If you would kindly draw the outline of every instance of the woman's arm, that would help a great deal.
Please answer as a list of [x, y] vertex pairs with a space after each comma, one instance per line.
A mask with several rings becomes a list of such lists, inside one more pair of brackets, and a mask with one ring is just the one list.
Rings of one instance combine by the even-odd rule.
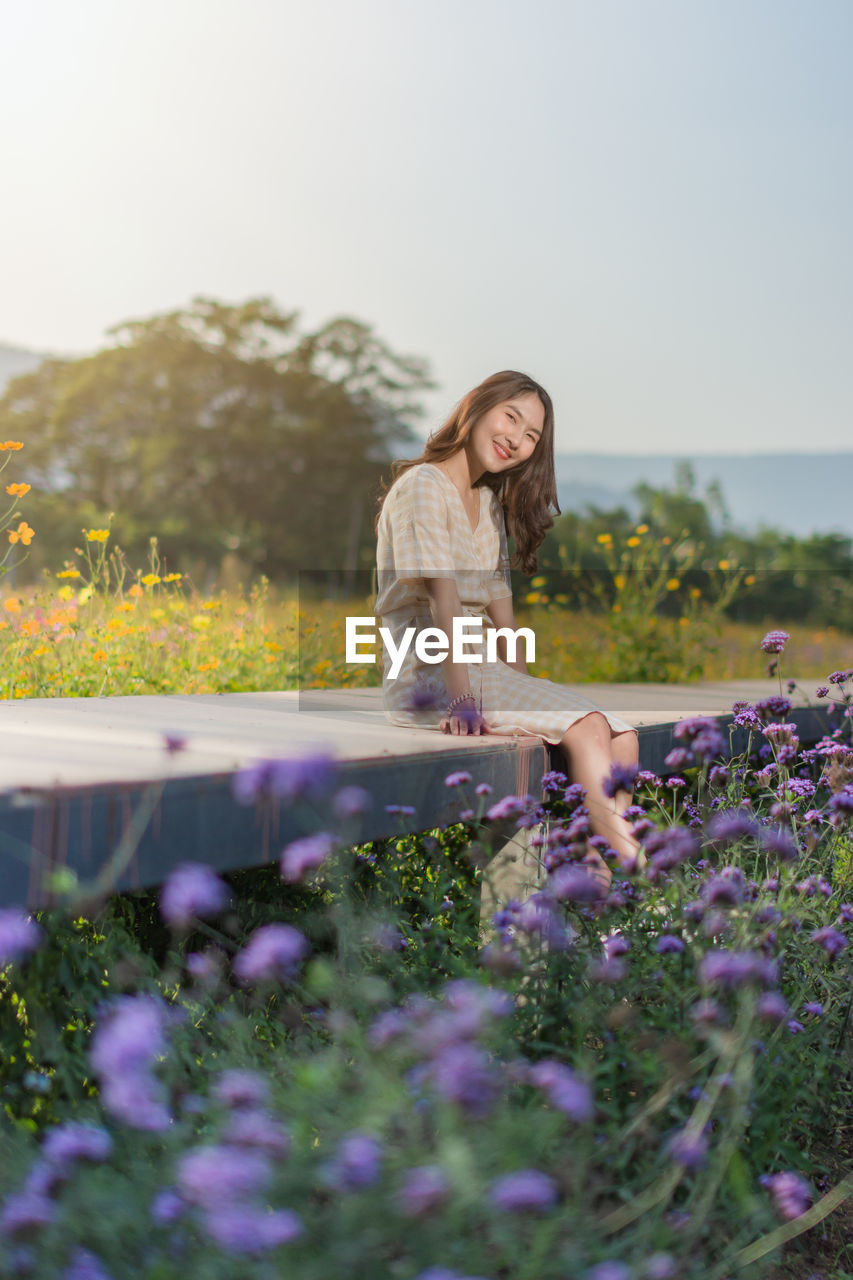
[[[496, 628], [505, 628], [515, 631], [517, 627], [514, 612], [512, 595], [508, 595], [491, 601], [487, 607], [487, 611]], [[514, 661], [510, 662], [507, 656], [507, 645], [504, 637], [499, 636], [497, 643], [498, 657], [508, 665], [523, 674], [529, 674], [522, 644], [516, 645], [516, 656]]]

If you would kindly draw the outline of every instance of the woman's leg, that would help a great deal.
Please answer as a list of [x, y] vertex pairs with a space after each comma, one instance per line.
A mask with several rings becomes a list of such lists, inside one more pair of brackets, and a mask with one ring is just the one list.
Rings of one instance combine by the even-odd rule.
[[[638, 745], [636, 732], [626, 732], [613, 736], [608, 722], [601, 712], [593, 712], [584, 716], [567, 730], [559, 745], [567, 762], [570, 781], [583, 786], [586, 791], [591, 825], [594, 832], [605, 837], [616, 853], [619, 865], [632, 870], [637, 864], [639, 847], [628, 823], [621, 815], [630, 799], [629, 792], [619, 791], [613, 799], [604, 793], [603, 784], [613, 763], [636, 764], [638, 759]], [[590, 856], [589, 861], [598, 872], [607, 865], [601, 860]], [[607, 884], [611, 879], [608, 867]]]

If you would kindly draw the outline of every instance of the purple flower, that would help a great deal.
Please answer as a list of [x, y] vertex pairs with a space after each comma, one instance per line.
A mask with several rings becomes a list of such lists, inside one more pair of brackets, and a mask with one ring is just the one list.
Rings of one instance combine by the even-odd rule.
[[816, 697], [821, 699], [827, 697], [830, 691], [828, 686], [820, 686], [816, 689], [815, 694]]
[[770, 630], [763, 638], [760, 646], [763, 651], [767, 653], [781, 653], [784, 649], [786, 644], [790, 638], [790, 634], [782, 630]]
[[758, 825], [753, 817], [747, 812], [743, 810], [718, 810], [707, 824], [706, 833], [714, 843], [724, 845], [754, 835], [758, 829]]
[[348, 785], [336, 792], [333, 801], [333, 809], [338, 818], [345, 819], [357, 816], [367, 811], [371, 806], [372, 802], [370, 794], [364, 789], [355, 785]]
[[548, 891], [557, 901], [589, 902], [599, 900], [606, 894], [607, 888], [593, 872], [581, 865], [572, 863], [559, 866], [548, 877]]
[[465, 1042], [444, 1046], [430, 1065], [429, 1076], [437, 1092], [447, 1100], [455, 1103], [473, 1116], [485, 1116], [491, 1111], [497, 1092], [496, 1080], [488, 1054], [476, 1046]]
[[232, 786], [235, 799], [240, 803], [249, 804], [269, 797], [291, 801], [304, 797], [318, 797], [328, 790], [333, 783], [335, 768], [333, 757], [322, 752], [299, 759], [270, 758], [257, 761], [247, 768], [234, 773]]
[[508, 795], [488, 809], [485, 816], [489, 821], [501, 821], [518, 817], [527, 813], [532, 803], [531, 798]]
[[677, 1163], [688, 1169], [694, 1169], [700, 1167], [706, 1162], [708, 1149], [707, 1141], [703, 1135], [692, 1132], [689, 1128], [685, 1128], [672, 1137], [666, 1145], [666, 1150], [670, 1157]]
[[792, 707], [791, 701], [783, 696], [774, 694], [755, 703], [755, 710], [763, 724], [772, 719], [782, 719], [791, 711]]
[[124, 1075], [107, 1077], [101, 1084], [101, 1101], [106, 1109], [125, 1124], [136, 1129], [158, 1132], [168, 1129], [172, 1118], [165, 1100], [165, 1091], [161, 1083], [145, 1071], [129, 1071]]
[[538, 937], [552, 951], [565, 951], [571, 944], [574, 934], [563, 918], [550, 895], [541, 891], [531, 895], [517, 910], [514, 921], [519, 930], [531, 937]]
[[177, 1184], [182, 1195], [188, 1202], [214, 1212], [224, 1209], [233, 1202], [243, 1200], [266, 1188], [273, 1172], [269, 1159], [260, 1152], [221, 1144], [193, 1148], [179, 1159], [177, 1167]]
[[685, 945], [682, 939], [674, 935], [664, 934], [657, 941], [655, 945], [655, 951], [659, 954], [679, 953], [684, 951]]
[[230, 1069], [223, 1072], [214, 1083], [212, 1091], [213, 1096], [230, 1108], [263, 1106], [269, 1099], [269, 1087], [265, 1078], [257, 1072], [245, 1069]]
[[536, 1169], [529, 1168], [502, 1177], [493, 1183], [489, 1193], [490, 1202], [501, 1210], [507, 1212], [528, 1212], [542, 1211], [550, 1208], [556, 1203], [558, 1196], [557, 1185], [552, 1178]]
[[43, 935], [43, 930], [30, 916], [17, 908], [0, 909], [0, 969], [11, 963], [16, 963], [39, 946]]
[[802, 1215], [811, 1204], [812, 1196], [808, 1183], [798, 1174], [791, 1170], [759, 1177], [759, 1183], [770, 1190], [776, 1210], [783, 1219], [790, 1221]]
[[686, 827], [672, 826], [661, 830], [655, 830], [643, 841], [648, 857], [647, 876], [654, 881], [661, 872], [670, 870], [694, 856], [698, 851], [698, 845], [695, 835]]
[[233, 1146], [254, 1148], [278, 1157], [286, 1155], [290, 1147], [290, 1137], [286, 1128], [266, 1112], [246, 1109], [237, 1109], [230, 1114], [221, 1134], [222, 1141]]
[[399, 1211], [406, 1217], [419, 1217], [440, 1206], [448, 1197], [450, 1190], [450, 1184], [443, 1170], [437, 1165], [426, 1165], [409, 1169], [402, 1186], [397, 1193], [396, 1200]]
[[149, 1212], [152, 1220], [158, 1226], [169, 1226], [178, 1219], [186, 1209], [186, 1203], [173, 1187], [163, 1189], [157, 1193], [152, 1201]]
[[831, 926], [825, 926], [815, 930], [810, 934], [811, 940], [819, 943], [825, 950], [830, 957], [834, 958], [849, 945], [847, 938]]
[[613, 798], [620, 789], [632, 793], [639, 770], [637, 765], [626, 765], [615, 762], [611, 765], [609, 773], [603, 781], [602, 789], [607, 796]]
[[830, 812], [829, 822], [836, 828], [844, 825], [853, 819], [853, 784], [848, 784], [841, 790], [831, 796], [827, 807]]
[[716, 1000], [707, 997], [698, 1000], [692, 1007], [690, 1011], [691, 1016], [697, 1023], [710, 1025], [722, 1023], [724, 1017], [722, 1008]]
[[[707, 762], [723, 753], [726, 744], [717, 719], [695, 716], [681, 720], [674, 728], [673, 735], [677, 740], [686, 742], [694, 758], [699, 761]], [[675, 764], [675, 768], [682, 767]]]
[[209, 1237], [222, 1248], [234, 1254], [257, 1254], [289, 1242], [300, 1236], [305, 1229], [298, 1214], [287, 1209], [271, 1211], [248, 1204], [225, 1205], [205, 1214], [204, 1225]]
[[546, 1059], [531, 1066], [528, 1072], [530, 1082], [543, 1090], [552, 1106], [580, 1124], [592, 1118], [594, 1111], [592, 1096], [588, 1083], [566, 1066], [554, 1060]]
[[462, 770], [451, 773], [445, 777], [444, 782], [445, 786], [449, 788], [454, 788], [461, 787], [472, 781], [472, 775], [466, 771]]
[[379, 1179], [382, 1154], [381, 1144], [373, 1136], [358, 1132], [353, 1132], [346, 1136], [340, 1143], [336, 1157], [324, 1170], [327, 1183], [339, 1191], [357, 1191], [372, 1185]]
[[162, 735], [164, 748], [170, 756], [176, 754], [185, 749], [187, 745], [187, 741], [186, 737], [180, 734], [172, 732], [164, 731]]
[[156, 997], [148, 995], [129, 995], [120, 997], [102, 1022], [95, 1028], [90, 1051], [92, 1063], [100, 1074], [110, 1076], [132, 1073], [145, 1069], [165, 1050], [165, 1026], [167, 1009]]
[[853, 672], [849, 671], [835, 671], [827, 677], [829, 683], [839, 685], [843, 684], [850, 680]]
[[702, 888], [702, 896], [708, 906], [719, 904], [736, 906], [743, 900], [745, 893], [745, 881], [742, 871], [736, 867], [728, 867], [722, 872], [710, 878]]
[[787, 862], [795, 861], [799, 856], [799, 851], [789, 831], [782, 827], [762, 828], [760, 832], [760, 844], [765, 851], [774, 855], [782, 861]]
[[85, 1160], [97, 1163], [106, 1160], [112, 1151], [113, 1143], [111, 1137], [105, 1129], [87, 1124], [69, 1122], [50, 1130], [43, 1141], [41, 1151], [43, 1158], [59, 1170], [70, 1172], [70, 1167], [76, 1160]]
[[817, 1016], [823, 1015], [824, 1009], [822, 1004], [818, 1002], [808, 1002], [803, 1005], [803, 1012]]
[[477, 785], [475, 789], [475, 794], [482, 797], [488, 796], [492, 794], [492, 787], [487, 783], [484, 782]]
[[547, 771], [543, 776], [541, 785], [544, 791], [557, 793], [565, 789], [568, 784], [568, 779], [565, 773], [557, 770]]
[[14, 1239], [32, 1236], [44, 1227], [49, 1225], [54, 1221], [55, 1211], [53, 1202], [44, 1195], [25, 1190], [21, 1192], [11, 1194], [5, 1201], [0, 1217], [0, 1229]]
[[733, 714], [733, 722], [735, 726], [751, 729], [756, 729], [760, 728], [761, 722], [758, 714], [755, 708], [745, 701], [735, 701], [732, 708]]
[[310, 948], [308, 941], [300, 931], [290, 925], [279, 923], [270, 923], [255, 930], [244, 947], [236, 956], [233, 963], [233, 971], [240, 982], [251, 983], [269, 980], [288, 980], [293, 979]]
[[777, 966], [775, 962], [754, 951], [733, 951], [723, 948], [715, 948], [707, 952], [700, 963], [699, 970], [700, 978], [704, 985], [734, 988], [753, 981], [768, 985], [775, 981], [777, 976]]
[[289, 882], [298, 882], [308, 873], [313, 871], [322, 865], [331, 854], [334, 842], [332, 836], [326, 832], [321, 832], [295, 841], [286, 846], [282, 853], [280, 861], [280, 871], [283, 878]]
[[634, 1280], [636, 1273], [631, 1267], [619, 1261], [608, 1260], [598, 1264], [584, 1273], [583, 1280]]
[[111, 1277], [95, 1254], [83, 1248], [76, 1248], [69, 1265], [62, 1274], [62, 1280], [111, 1280]]
[[647, 1280], [674, 1280], [677, 1274], [677, 1268], [675, 1260], [671, 1254], [657, 1251], [646, 1260], [643, 1273]]
[[769, 1022], [780, 1023], [786, 1019], [790, 1011], [787, 1002], [779, 992], [764, 992], [759, 998], [756, 1006], [758, 1015]]
[[167, 923], [174, 928], [186, 928], [194, 919], [216, 916], [224, 909], [228, 901], [228, 893], [225, 885], [208, 865], [196, 863], [183, 863], [173, 870], [163, 885], [160, 896], [160, 911]]

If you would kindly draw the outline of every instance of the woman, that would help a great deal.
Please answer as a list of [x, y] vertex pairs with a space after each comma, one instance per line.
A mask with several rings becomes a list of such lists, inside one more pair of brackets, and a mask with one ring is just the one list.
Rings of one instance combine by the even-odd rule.
[[[514, 539], [517, 565], [528, 575], [536, 571], [536, 552], [553, 520], [550, 508], [558, 510], [554, 469], [554, 413], [549, 395], [538, 383], [520, 372], [506, 371], [493, 375], [467, 394], [416, 460], [396, 464], [394, 482], [382, 498], [377, 525], [377, 599], [374, 609], [399, 652], [407, 629], [438, 628], [450, 638], [455, 617], [480, 618], [498, 628], [516, 630], [510, 582], [506, 526]], [[456, 735], [533, 734], [560, 748], [570, 780], [585, 786], [593, 831], [605, 837], [626, 871], [637, 865], [637, 843], [621, 813], [631, 796], [623, 790], [608, 798], [602, 786], [612, 764], [637, 765], [637, 735], [632, 726], [567, 687], [530, 676], [520, 646], [513, 655], [502, 637], [497, 643], [498, 662], [455, 661], [452, 650], [437, 666], [422, 661], [411, 644], [394, 680], [388, 646], [384, 650], [383, 690], [386, 713], [393, 724], [434, 728]], [[608, 866], [592, 849], [587, 857], [605, 892], [611, 878]]]

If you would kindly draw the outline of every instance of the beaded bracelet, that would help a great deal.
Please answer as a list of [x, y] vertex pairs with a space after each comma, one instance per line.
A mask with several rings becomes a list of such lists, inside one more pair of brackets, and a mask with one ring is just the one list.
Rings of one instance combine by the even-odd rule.
[[449, 702], [446, 711], [447, 716], [451, 716], [457, 707], [466, 702], [471, 702], [476, 710], [477, 701], [475, 696], [471, 691], [463, 694], [458, 695]]

